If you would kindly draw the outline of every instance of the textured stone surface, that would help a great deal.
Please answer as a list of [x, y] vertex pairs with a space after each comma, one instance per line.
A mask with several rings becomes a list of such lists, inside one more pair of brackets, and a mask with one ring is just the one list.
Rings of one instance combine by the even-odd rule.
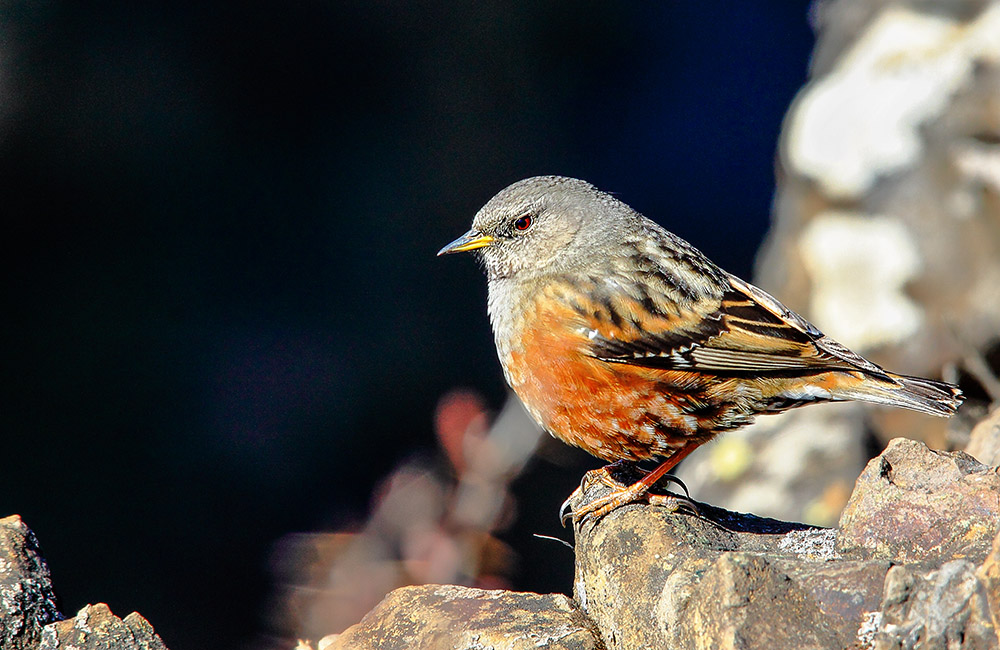
[[37, 539], [31, 531], [21, 520], [19, 516], [15, 515], [0, 519], [0, 648], [7, 650], [18, 650], [37, 647], [43, 626], [62, 617], [58, 612], [49, 570], [40, 553]]
[[861, 476], [841, 519], [838, 545], [842, 553], [856, 557], [906, 562], [942, 563], [952, 559], [967, 558], [974, 562], [982, 562], [1000, 526], [1000, 474], [963, 452], [941, 452], [931, 450], [921, 443], [906, 439], [892, 440], [883, 453], [869, 463]]
[[114, 615], [105, 603], [84, 606], [73, 618], [47, 625], [44, 629], [39, 650], [56, 650], [60, 648], [75, 648], [79, 650], [167, 650], [165, 645], [145, 618], [134, 612], [123, 620]]
[[84, 650], [167, 650], [148, 622], [136, 612], [122, 620], [114, 616], [105, 604], [87, 605], [72, 619], [64, 620], [57, 607], [49, 570], [40, 553], [37, 539], [16, 514], [0, 520], [0, 647], [4, 650], [54, 650], [58, 648]]
[[990, 609], [986, 589], [976, 575], [975, 567], [968, 560], [954, 560], [927, 572], [911, 566], [894, 566], [886, 576], [881, 615], [873, 646], [876, 650], [893, 650], [907, 648], [997, 648], [998, 639]]
[[[609, 648], [622, 649], [644, 647], [715, 648], [850, 647], [867, 613], [877, 608], [888, 563], [880, 561], [837, 561], [833, 531], [734, 513], [699, 504], [703, 517], [686, 516], [644, 504], [633, 504], [619, 508], [598, 521], [577, 525], [575, 595], [585, 612], [593, 618]], [[600, 493], [600, 486], [585, 495], [589, 499]]]
[[998, 639], [998, 647], [1000, 647], [1000, 533], [994, 540], [990, 553], [976, 572], [976, 576], [983, 585], [986, 593], [993, 622]]
[[387, 650], [457, 648], [506, 650], [544, 648], [574, 650], [587, 650], [603, 648], [599, 637], [587, 619], [569, 598], [558, 594], [543, 595], [495, 590], [489, 591], [450, 585], [428, 585], [396, 589], [357, 624], [349, 628], [329, 645], [330, 650], [355, 649]]
[[[675, 621], [677, 642], [702, 648], [735, 647], [742, 645], [741, 639], [750, 638], [766, 639], [770, 647], [837, 647], [850, 638], [850, 625], [847, 629], [847, 639], [842, 637], [814, 598], [782, 569], [781, 563], [761, 554], [737, 553], [722, 553], [706, 573], [688, 606], [688, 619]], [[775, 608], [780, 608], [782, 616], [774, 616]], [[635, 647], [626, 641], [622, 647]]]
[[[937, 452], [916, 441], [897, 439], [866, 468], [845, 511], [841, 530], [820, 529], [730, 512], [699, 503], [700, 518], [641, 503], [618, 508], [600, 520], [577, 524], [575, 594], [585, 612], [595, 621], [609, 648], [662, 647], [695, 648], [997, 648], [996, 623], [1000, 600], [1000, 475], [963, 452]], [[594, 484], [581, 499], [596, 499], [607, 487]]]

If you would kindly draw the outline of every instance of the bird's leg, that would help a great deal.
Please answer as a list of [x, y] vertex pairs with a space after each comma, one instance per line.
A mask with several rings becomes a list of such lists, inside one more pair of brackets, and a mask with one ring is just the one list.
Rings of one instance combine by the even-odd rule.
[[677, 484], [684, 492], [684, 496], [670, 493], [662, 494], [646, 493], [645, 498], [649, 504], [661, 507], [667, 508], [672, 512], [676, 512], [686, 508], [692, 514], [699, 517], [701, 514], [686, 485], [679, 477], [668, 473], [661, 477], [661, 481], [665, 479], [669, 482]]
[[[585, 473], [580, 485], [570, 496], [560, 509], [561, 515], [568, 506], [569, 501], [584, 493], [597, 482], [617, 491], [628, 487], [613, 476], [616, 472], [634, 465], [632, 461], [620, 460], [597, 469], [591, 470]], [[684, 492], [686, 497], [690, 500], [690, 493], [685, 483], [678, 477], [668, 473], [661, 476], [658, 480], [677, 484]], [[641, 468], [635, 466], [635, 472], [644, 472]], [[649, 498], [660, 496], [649, 494]]]
[[[582, 519], [599, 518], [618, 507], [637, 500], [647, 495], [649, 489], [698, 446], [698, 442], [690, 442], [664, 461], [656, 468], [631, 485], [623, 486], [613, 479], [610, 471], [614, 465], [591, 471], [586, 474], [581, 485], [562, 506], [560, 513], [564, 522], [568, 515], [576, 522]], [[611, 487], [611, 492], [582, 506], [577, 510], [565, 513], [568, 504], [576, 496], [577, 492], [584, 492], [594, 479]], [[669, 507], [673, 510], [678, 510], [681, 506], [675, 502], [685, 498], [675, 495], [649, 495], [648, 500], [652, 504]], [[686, 487], [677, 478], [671, 478], [682, 486], [687, 493]]]

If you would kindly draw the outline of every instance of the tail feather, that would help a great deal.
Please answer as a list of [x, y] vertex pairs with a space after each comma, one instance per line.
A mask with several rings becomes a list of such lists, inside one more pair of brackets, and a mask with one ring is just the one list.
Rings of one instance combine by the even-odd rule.
[[931, 413], [947, 417], [953, 415], [964, 400], [964, 396], [959, 388], [948, 383], [916, 377], [896, 375], [892, 377], [901, 383], [906, 394], [910, 398], [925, 406], [927, 410], [919, 409]]
[[943, 382], [916, 377], [887, 373], [894, 383], [867, 381], [853, 389], [849, 389], [844, 396], [853, 399], [905, 408], [935, 416], [948, 417], [954, 414], [964, 399], [963, 394], [956, 386]]

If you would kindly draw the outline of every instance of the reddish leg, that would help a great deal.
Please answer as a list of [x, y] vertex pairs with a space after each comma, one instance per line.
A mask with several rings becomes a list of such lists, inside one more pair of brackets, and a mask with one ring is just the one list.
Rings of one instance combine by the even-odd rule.
[[[611, 477], [610, 466], [589, 472], [585, 475], [583, 483], [577, 491], [583, 491], [585, 486], [596, 480], [612, 488], [611, 492], [584, 505], [569, 514], [575, 522], [584, 519], [601, 517], [618, 507], [642, 498], [654, 484], [696, 448], [700, 446], [700, 442], [690, 442], [641, 479], [629, 486], [623, 486]], [[681, 497], [658, 497], [650, 500], [658, 505], [665, 505], [667, 499], [673, 500]], [[576, 495], [575, 491], [570, 500]]]

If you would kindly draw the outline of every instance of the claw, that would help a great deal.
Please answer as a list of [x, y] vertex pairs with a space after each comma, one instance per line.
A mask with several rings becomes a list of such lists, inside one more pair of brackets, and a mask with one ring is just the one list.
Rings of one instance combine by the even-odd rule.
[[575, 519], [576, 512], [570, 509], [571, 507], [571, 503], [576, 497], [578, 493], [582, 493], [581, 489], [579, 486], [562, 504], [559, 510], [560, 522], [565, 529], [566, 525], [567, 519], [573, 518]]
[[670, 483], [674, 483], [680, 487], [683, 491], [687, 499], [691, 499], [689, 490], [685, 483], [678, 477], [672, 474], [665, 474], [660, 480], [665, 480]]

